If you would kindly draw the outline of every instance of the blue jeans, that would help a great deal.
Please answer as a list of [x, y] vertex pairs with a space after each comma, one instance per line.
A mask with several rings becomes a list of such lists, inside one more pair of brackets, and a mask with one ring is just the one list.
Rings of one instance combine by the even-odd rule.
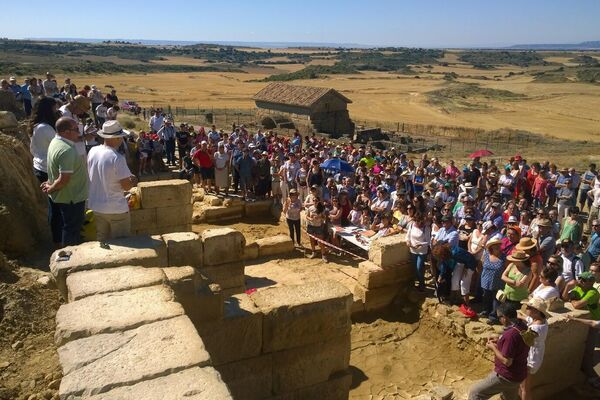
[[424, 275], [425, 271], [425, 261], [427, 256], [426, 254], [420, 255], [422, 254], [415, 254], [411, 253], [411, 257], [413, 262], [415, 266], [415, 268], [417, 279], [419, 283], [419, 287], [423, 288], [425, 285]]
[[76, 245], [81, 243], [81, 231], [85, 218], [85, 201], [77, 203], [56, 203], [48, 196], [48, 217], [54, 243], [60, 243], [64, 246]]
[[165, 149], [167, 161], [168, 165], [169, 164], [175, 165], [175, 139], [167, 139], [169, 140], [165, 140]]

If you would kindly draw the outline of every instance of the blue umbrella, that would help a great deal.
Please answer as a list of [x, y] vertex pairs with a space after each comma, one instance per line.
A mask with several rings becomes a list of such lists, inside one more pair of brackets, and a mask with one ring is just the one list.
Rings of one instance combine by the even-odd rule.
[[349, 163], [338, 158], [333, 158], [328, 160], [327, 160], [321, 164], [321, 167], [326, 170], [337, 172], [348, 173], [353, 173], [354, 169]]

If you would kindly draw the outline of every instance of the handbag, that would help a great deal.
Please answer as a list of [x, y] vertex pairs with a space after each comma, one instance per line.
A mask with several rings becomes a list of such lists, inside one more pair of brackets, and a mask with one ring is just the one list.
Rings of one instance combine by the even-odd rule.
[[504, 291], [504, 290], [501, 289], [497, 291], [496, 296], [496, 300], [497, 300], [502, 303], [503, 303], [506, 301], [507, 297]]

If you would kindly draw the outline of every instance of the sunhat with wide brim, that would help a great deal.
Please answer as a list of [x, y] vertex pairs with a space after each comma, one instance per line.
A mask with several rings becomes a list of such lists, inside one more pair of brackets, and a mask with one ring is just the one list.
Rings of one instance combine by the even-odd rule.
[[493, 240], [489, 240], [485, 245], [486, 249], [490, 250], [489, 249], [489, 248], [495, 245], [501, 245], [502, 243], [503, 242], [499, 239], [491, 239]]
[[548, 311], [548, 303], [542, 299], [537, 297], [532, 297], [532, 298], [521, 301], [521, 303], [527, 306], [533, 308], [537, 310], [541, 313], [547, 318], [550, 318], [551, 316]]
[[114, 120], [109, 120], [104, 123], [101, 130], [98, 131], [98, 135], [105, 139], [118, 138], [122, 138], [129, 135], [129, 131], [123, 129], [118, 121]]
[[521, 250], [529, 250], [535, 248], [537, 244], [536, 240], [529, 237], [523, 237], [515, 247], [516, 249]]
[[530, 257], [530, 256], [521, 250], [516, 250], [505, 258], [508, 259], [506, 260], [513, 262], [522, 262], [527, 261]]

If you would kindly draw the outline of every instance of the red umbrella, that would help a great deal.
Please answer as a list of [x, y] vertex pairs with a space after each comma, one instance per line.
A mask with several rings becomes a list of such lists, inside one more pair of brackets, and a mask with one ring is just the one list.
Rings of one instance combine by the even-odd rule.
[[493, 155], [494, 153], [486, 149], [481, 149], [474, 152], [469, 155], [469, 158], [473, 159], [479, 157], [483, 157]]

